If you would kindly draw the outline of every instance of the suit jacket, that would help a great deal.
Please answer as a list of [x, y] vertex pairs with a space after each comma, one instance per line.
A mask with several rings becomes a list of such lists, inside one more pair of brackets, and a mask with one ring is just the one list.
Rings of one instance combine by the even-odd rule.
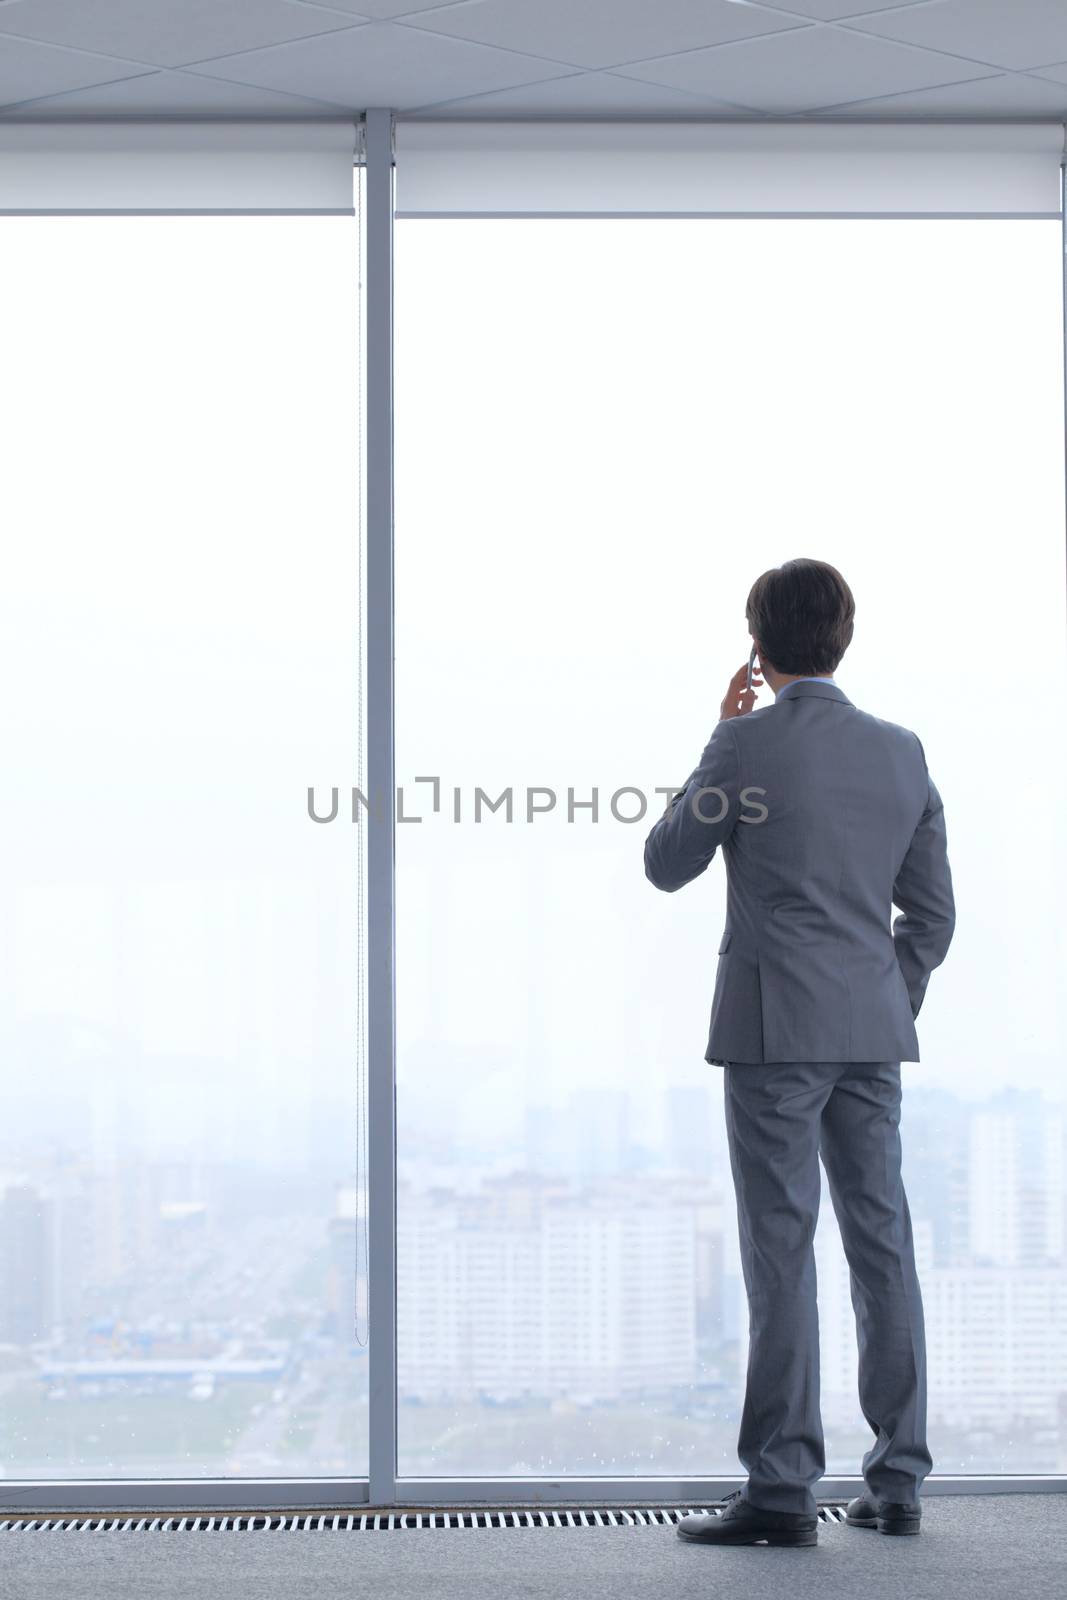
[[800, 1061], [919, 1061], [915, 1023], [931, 971], [944, 960], [954, 930], [954, 902], [942, 803], [915, 733], [859, 710], [835, 683], [799, 680], [783, 687], [774, 704], [717, 724], [695, 770], [645, 840], [645, 871], [654, 886], [673, 892], [703, 873], [721, 845], [727, 866], [727, 902], [705, 1059], [712, 1064]]

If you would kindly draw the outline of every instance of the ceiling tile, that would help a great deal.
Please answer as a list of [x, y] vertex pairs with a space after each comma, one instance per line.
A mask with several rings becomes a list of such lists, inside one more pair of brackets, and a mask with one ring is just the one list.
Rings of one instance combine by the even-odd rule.
[[329, 100], [355, 110], [378, 104], [402, 111], [449, 99], [567, 75], [563, 69], [524, 55], [434, 35], [388, 23], [373, 23], [351, 30], [221, 59], [199, 67], [207, 75]]
[[1062, 87], [1020, 74], [999, 74], [979, 80], [868, 100], [830, 109], [827, 114], [848, 116], [997, 117], [1005, 118], [1049, 115], [1057, 118], [1067, 112], [1067, 81]]
[[0, 33], [75, 47], [158, 66], [174, 66], [357, 25], [360, 19], [283, 0], [7, 0], [0, 8]]
[[0, 49], [0, 106], [42, 95], [60, 93], [124, 76], [137, 75], [134, 63], [124, 69], [122, 63], [104, 58], [21, 39], [8, 39]]
[[793, 114], [884, 94], [897, 93], [990, 75], [991, 71], [945, 55], [912, 49], [837, 28], [814, 27], [798, 33], [779, 35], [632, 65], [618, 70], [623, 74], [713, 95], [772, 114]]
[[[815, 21], [835, 21], [865, 14], [903, 9], [911, 5], [927, 3], [927, 0], [773, 0], [774, 10], [794, 14]], [[748, 0], [734, 0], [739, 4], [745, 4]]]
[[230, 84], [186, 72], [151, 71], [128, 79], [20, 103], [0, 114], [24, 120], [38, 118], [49, 120], [119, 117], [305, 117], [328, 114], [342, 109], [324, 102], [241, 85]]
[[949, 52], [995, 66], [1023, 69], [1067, 59], [1067, 3], [1063, 0], [951, 0], [934, 0], [927, 4], [857, 20], [855, 27], [885, 37]]
[[724, 0], [605, 0], [474, 0], [406, 20], [408, 26], [520, 51], [577, 66], [603, 68], [695, 48], [807, 26], [800, 20]]
[[565, 78], [450, 101], [421, 108], [420, 115], [445, 118], [454, 116], [466, 118], [507, 116], [524, 117], [635, 117], [692, 118], [704, 116], [751, 116], [748, 112], [711, 98], [601, 72], [571, 74]]
[[1043, 66], [1038, 70], [1035, 76], [1042, 81], [1048, 80], [1058, 83], [1067, 83], [1067, 61], [1059, 63]]
[[373, 20], [391, 20], [396, 17], [418, 12], [425, 12], [454, 5], [457, 0], [298, 0], [298, 3], [329, 11], [365, 16]]

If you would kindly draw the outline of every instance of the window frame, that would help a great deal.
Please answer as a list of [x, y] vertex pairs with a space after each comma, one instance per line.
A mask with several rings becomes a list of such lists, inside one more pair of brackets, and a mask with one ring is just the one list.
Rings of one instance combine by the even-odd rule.
[[[367, 1478], [6, 1480], [4, 1500], [9, 1512], [219, 1509], [233, 1512], [286, 1507], [353, 1509], [488, 1504], [501, 1507], [598, 1503], [610, 1506], [707, 1504], [740, 1485], [742, 1476], [404, 1477], [397, 1472], [396, 1227], [396, 1162], [395, 806], [386, 803], [366, 835], [367, 1113], [369, 1397]], [[394, 579], [393, 250], [396, 116], [390, 109], [370, 109], [362, 119], [363, 141], [355, 161], [364, 171], [365, 456], [366, 510], [366, 771], [369, 796], [395, 796], [394, 723]], [[933, 1475], [924, 1486], [928, 1495], [1067, 1491], [1067, 1475]], [[819, 1498], [845, 1499], [863, 1488], [860, 1475], [823, 1478]], [[1067, 227], [1063, 165], [1059, 205], [1064, 236], [1063, 306], [1067, 307]], [[1067, 394], [1067, 342], [1064, 338], [1064, 386]]]

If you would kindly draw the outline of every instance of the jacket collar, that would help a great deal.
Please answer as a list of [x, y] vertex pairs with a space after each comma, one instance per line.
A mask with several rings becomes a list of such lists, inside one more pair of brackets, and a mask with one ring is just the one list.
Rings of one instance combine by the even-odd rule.
[[775, 705], [788, 698], [790, 699], [802, 696], [811, 696], [830, 699], [849, 706], [853, 704], [836, 683], [812, 679], [790, 682], [781, 689], [776, 697]]

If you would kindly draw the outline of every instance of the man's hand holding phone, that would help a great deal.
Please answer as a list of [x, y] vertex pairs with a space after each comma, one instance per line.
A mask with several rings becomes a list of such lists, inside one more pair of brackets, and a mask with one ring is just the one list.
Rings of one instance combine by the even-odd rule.
[[754, 708], [756, 692], [764, 684], [756, 660], [756, 652], [753, 648], [747, 663], [741, 666], [731, 679], [726, 695], [721, 704], [720, 713], [720, 721], [746, 714]]

